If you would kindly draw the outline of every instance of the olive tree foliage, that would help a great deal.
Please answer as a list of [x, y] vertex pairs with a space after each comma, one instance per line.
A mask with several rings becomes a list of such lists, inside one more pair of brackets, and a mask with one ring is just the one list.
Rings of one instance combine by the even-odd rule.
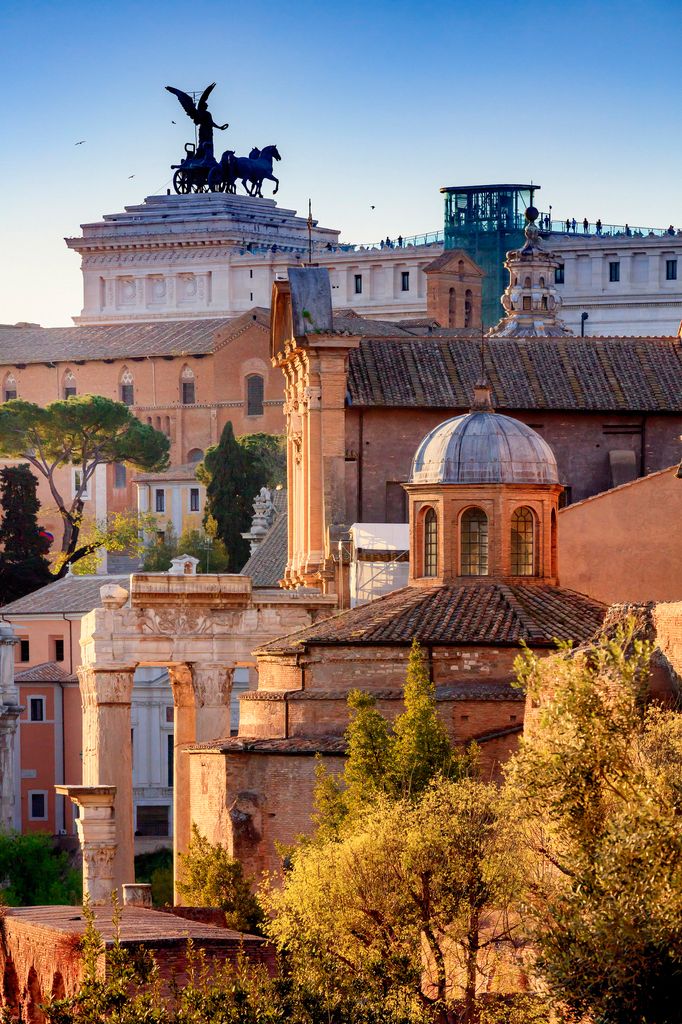
[[342, 992], [361, 990], [368, 1002], [414, 1021], [450, 1014], [450, 1020], [475, 1021], [480, 1008], [477, 993], [482, 978], [495, 966], [502, 946], [512, 951], [520, 924], [512, 909], [521, 881], [521, 864], [514, 817], [497, 787], [472, 778], [437, 778], [416, 798], [382, 798], [338, 840], [298, 847], [281, 889], [272, 888], [265, 898], [271, 917], [267, 932], [291, 959], [297, 974], [315, 992], [332, 985]]
[[638, 637], [635, 620], [628, 620], [587, 650], [572, 651], [564, 646], [556, 656], [539, 660], [527, 651], [519, 663], [519, 673], [535, 706], [532, 724], [508, 770], [508, 782], [523, 813], [525, 838], [535, 864], [525, 891], [537, 953], [537, 967], [554, 993], [577, 1017], [604, 1024], [672, 1024], [680, 1019], [682, 988], [682, 716], [647, 701], [651, 649], [648, 642]]
[[243, 932], [259, 932], [263, 919], [262, 911], [238, 860], [232, 858], [223, 846], [212, 843], [198, 831], [197, 826], [193, 824], [188, 853], [180, 855], [180, 874], [177, 884], [178, 891], [188, 905], [212, 907], [217, 907], [226, 912], [226, 926]]
[[[99, 465], [124, 462], [142, 471], [159, 471], [167, 467], [170, 442], [165, 435], [138, 420], [125, 405], [101, 396], [84, 395], [41, 406], [17, 398], [0, 405], [0, 456], [25, 459], [46, 481], [63, 525], [62, 552], [63, 557], [62, 573], [68, 565], [94, 551], [92, 544], [79, 545], [85, 495]], [[77, 471], [76, 486], [67, 492], [58, 484], [59, 472], [66, 467], [75, 467]]]

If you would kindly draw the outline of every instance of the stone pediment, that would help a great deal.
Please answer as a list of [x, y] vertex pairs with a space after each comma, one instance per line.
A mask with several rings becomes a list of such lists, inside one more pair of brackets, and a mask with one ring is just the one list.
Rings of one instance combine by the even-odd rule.
[[447, 250], [423, 268], [426, 274], [437, 273], [459, 274], [463, 277], [472, 276], [483, 278], [486, 274], [479, 265], [462, 249]]

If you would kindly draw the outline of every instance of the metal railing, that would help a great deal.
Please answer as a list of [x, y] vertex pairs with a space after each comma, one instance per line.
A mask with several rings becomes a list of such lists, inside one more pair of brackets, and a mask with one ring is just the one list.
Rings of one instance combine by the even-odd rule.
[[667, 228], [658, 228], [625, 224], [621, 225], [609, 224], [588, 221], [586, 227], [584, 221], [571, 218], [562, 220], [550, 219], [549, 214], [540, 214], [537, 224], [543, 232], [561, 234], [571, 236], [618, 237], [618, 238], [631, 237], [641, 238], [670, 236], [671, 237], [682, 237], [682, 229], [676, 229], [671, 225]]

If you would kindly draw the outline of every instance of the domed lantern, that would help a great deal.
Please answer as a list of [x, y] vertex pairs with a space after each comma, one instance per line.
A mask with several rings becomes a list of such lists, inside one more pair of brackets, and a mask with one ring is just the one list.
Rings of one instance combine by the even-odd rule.
[[488, 384], [478, 384], [470, 413], [445, 421], [429, 433], [417, 447], [408, 484], [411, 552], [409, 584], [426, 586], [502, 579], [526, 584], [534, 582], [558, 583], [556, 540], [558, 502], [563, 489], [552, 449], [536, 431], [514, 418], [494, 412]]

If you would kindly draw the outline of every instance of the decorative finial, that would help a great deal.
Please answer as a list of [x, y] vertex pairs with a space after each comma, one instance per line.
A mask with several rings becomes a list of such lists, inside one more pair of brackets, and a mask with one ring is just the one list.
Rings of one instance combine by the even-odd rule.
[[487, 376], [485, 363], [486, 345], [487, 340], [486, 336], [482, 331], [480, 343], [480, 376], [478, 381], [474, 385], [474, 395], [470, 412], [493, 412], [494, 408], [492, 404], [492, 393], [490, 384]]

